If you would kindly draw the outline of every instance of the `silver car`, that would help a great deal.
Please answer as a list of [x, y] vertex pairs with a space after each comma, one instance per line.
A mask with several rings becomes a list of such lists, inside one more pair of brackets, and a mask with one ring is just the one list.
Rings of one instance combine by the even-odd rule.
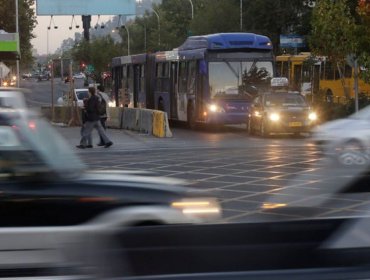
[[325, 155], [335, 158], [340, 163], [346, 165], [364, 165], [370, 162], [370, 106], [368, 106], [356, 113], [351, 115], [347, 118], [331, 121], [323, 124], [315, 128], [313, 132], [313, 140], [320, 148]]

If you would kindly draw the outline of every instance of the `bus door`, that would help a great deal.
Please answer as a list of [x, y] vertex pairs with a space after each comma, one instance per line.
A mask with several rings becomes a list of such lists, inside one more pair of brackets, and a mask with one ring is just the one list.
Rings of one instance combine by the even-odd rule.
[[176, 119], [178, 119], [177, 98], [178, 92], [178, 67], [179, 63], [177, 62], [171, 62], [170, 69], [170, 102], [171, 106], [170, 111], [171, 118]]
[[141, 72], [140, 69], [140, 65], [135, 64], [134, 66], [133, 64], [133, 100], [135, 109], [137, 106], [138, 108], [138, 103], [140, 91], [140, 76]]
[[206, 60], [199, 60], [198, 63], [198, 69], [196, 75], [196, 86], [197, 84], [196, 94], [195, 99], [196, 97], [196, 106], [198, 109], [196, 114], [202, 118], [204, 109], [203, 107], [205, 106], [203, 103], [205, 99], [204, 92], [205, 94], [206, 86], [207, 65], [205, 61]]

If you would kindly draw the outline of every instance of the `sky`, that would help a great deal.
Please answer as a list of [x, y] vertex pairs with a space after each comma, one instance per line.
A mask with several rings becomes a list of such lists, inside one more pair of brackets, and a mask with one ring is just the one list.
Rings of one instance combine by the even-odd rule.
[[[72, 16], [54, 16], [51, 25], [51, 29], [49, 30], [46, 28], [49, 26], [51, 18], [50, 16], [37, 16], [38, 23], [36, 27], [32, 32], [37, 36], [31, 42], [35, 49], [36, 47], [38, 55], [47, 54], [49, 48], [49, 53], [53, 53], [60, 47], [63, 40], [69, 38], [74, 38], [75, 32], [83, 32], [81, 16], [75, 16], [72, 30], [68, 30], [72, 22]], [[99, 23], [108, 21], [113, 16], [100, 16]], [[98, 20], [98, 16], [92, 16], [91, 26], [95, 26]], [[58, 29], [53, 29], [53, 25], [58, 26]], [[76, 24], [80, 26], [79, 29], [75, 29]]]

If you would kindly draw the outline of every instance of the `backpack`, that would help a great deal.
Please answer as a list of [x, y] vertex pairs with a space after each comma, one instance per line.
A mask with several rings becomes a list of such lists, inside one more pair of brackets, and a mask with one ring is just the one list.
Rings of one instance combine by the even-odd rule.
[[99, 92], [99, 97], [98, 112], [100, 116], [105, 115], [106, 115], [106, 105], [107, 105], [105, 100], [101, 94]]

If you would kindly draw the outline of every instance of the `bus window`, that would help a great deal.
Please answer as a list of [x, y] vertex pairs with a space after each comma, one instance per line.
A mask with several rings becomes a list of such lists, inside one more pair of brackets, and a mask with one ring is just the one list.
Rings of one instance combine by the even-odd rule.
[[346, 78], [352, 78], [352, 67], [347, 64], [345, 65], [344, 76]]
[[161, 76], [162, 82], [162, 92], [169, 92], [169, 62], [165, 62], [167, 63], [163, 63], [162, 68], [162, 78]]
[[232, 98], [230, 99], [241, 98], [250, 99], [261, 90], [267, 89], [270, 85], [270, 81], [273, 76], [273, 66], [271, 61], [265, 62], [248, 61], [232, 62], [225, 61], [223, 62], [209, 62], [209, 77], [211, 97], [216, 98]]
[[157, 63], [156, 66], [156, 91], [161, 91], [162, 85], [161, 77], [162, 75], [162, 63]]
[[191, 94], [195, 94], [195, 89], [196, 71], [196, 61], [190, 61], [188, 67], [188, 93]]
[[323, 79], [330, 80], [335, 80], [335, 71], [332, 63], [328, 61], [327, 60], [324, 64]]
[[142, 64], [140, 67], [140, 90], [144, 90], [145, 88], [145, 68]]

